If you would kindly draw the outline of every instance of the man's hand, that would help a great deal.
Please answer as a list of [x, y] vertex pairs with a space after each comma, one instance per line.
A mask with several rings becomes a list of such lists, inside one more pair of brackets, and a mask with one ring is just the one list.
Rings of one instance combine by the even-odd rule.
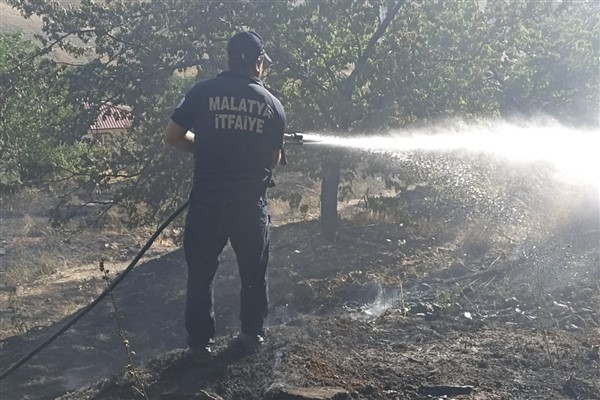
[[190, 153], [194, 153], [194, 134], [171, 120], [167, 126], [165, 132], [165, 140], [166, 144], [170, 145], [182, 151]]

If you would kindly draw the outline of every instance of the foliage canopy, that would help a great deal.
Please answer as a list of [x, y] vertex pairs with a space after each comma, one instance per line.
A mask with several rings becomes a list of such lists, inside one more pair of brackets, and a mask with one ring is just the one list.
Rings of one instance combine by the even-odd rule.
[[2, 94], [0, 98], [0, 175], [0, 189], [13, 190], [21, 185], [39, 181], [46, 178], [68, 159], [69, 149], [62, 142], [63, 133], [62, 124], [70, 115], [65, 105], [66, 87], [61, 82], [61, 73], [53, 68], [44, 59], [36, 59], [31, 64], [22, 62], [27, 59], [37, 50], [35, 46], [19, 34], [0, 34], [0, 85]]
[[[134, 121], [132, 135], [114, 141], [109, 148], [86, 150], [90, 156], [71, 171], [88, 197], [107, 187], [117, 187], [113, 201], [129, 206], [132, 223], [147, 222], [169, 210], [189, 191], [191, 161], [184, 155], [162, 148], [162, 132], [170, 113], [185, 90], [194, 80], [211, 77], [226, 67], [225, 48], [228, 37], [239, 29], [256, 29], [267, 41], [268, 51], [276, 63], [267, 71], [265, 81], [284, 102], [292, 131], [331, 131], [346, 134], [380, 131], [452, 117], [468, 118], [544, 113], [572, 122], [598, 123], [600, 49], [597, 34], [600, 30], [600, 12], [593, 1], [566, 2], [514, 0], [398, 1], [380, 0], [358, 1], [338, 0], [274, 1], [202, 1], [82, 0], [79, 5], [63, 9], [58, 3], [40, 0], [7, 0], [27, 17], [36, 14], [44, 18], [41, 55], [57, 46], [83, 59], [81, 66], [53, 65], [67, 88], [65, 102], [74, 112], [56, 115], [65, 137], [50, 135], [44, 140], [58, 140], [68, 144], [85, 132], [97, 109], [83, 107], [83, 103], [99, 106], [105, 102], [132, 106]], [[323, 160], [324, 170], [316, 175], [340, 174], [342, 163]], [[317, 155], [305, 154], [295, 161], [297, 168], [312, 169]], [[29, 126], [30, 135], [42, 135], [41, 127]], [[25, 72], [42, 81], [35, 67]], [[11, 93], [11, 107], [20, 107]], [[28, 95], [43, 98], [47, 93], [39, 92]], [[338, 179], [329, 182], [337, 191]]]

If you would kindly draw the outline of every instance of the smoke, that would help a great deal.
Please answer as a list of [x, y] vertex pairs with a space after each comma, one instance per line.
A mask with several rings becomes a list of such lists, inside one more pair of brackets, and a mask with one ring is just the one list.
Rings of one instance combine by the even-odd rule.
[[440, 152], [465, 151], [473, 153], [481, 153], [504, 159], [512, 163], [547, 163], [561, 178], [580, 183], [600, 185], [600, 131], [596, 128], [579, 128], [562, 125], [550, 119], [537, 118], [525, 121], [487, 120], [468, 122], [458, 120], [441, 122], [435, 125], [413, 129], [391, 131], [385, 134], [352, 136], [353, 137], [315, 134], [306, 134], [304, 139], [318, 141], [320, 144], [371, 151], [400, 154], [415, 151]]

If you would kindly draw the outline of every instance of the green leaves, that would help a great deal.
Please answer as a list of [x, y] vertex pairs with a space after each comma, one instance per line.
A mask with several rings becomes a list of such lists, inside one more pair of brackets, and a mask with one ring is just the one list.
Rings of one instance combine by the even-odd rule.
[[[93, 195], [92, 189], [114, 188], [114, 202], [125, 205], [133, 222], [146, 222], [158, 217], [188, 194], [191, 171], [191, 158], [163, 148], [161, 135], [171, 112], [187, 88], [196, 80], [211, 77], [226, 67], [226, 40], [239, 29], [256, 29], [267, 41], [267, 50], [275, 62], [268, 70], [264, 82], [275, 90], [285, 105], [290, 130], [338, 132], [342, 134], [382, 131], [446, 117], [468, 118], [503, 114], [545, 112], [563, 119], [597, 121], [600, 87], [598, 69], [600, 49], [598, 39], [600, 12], [593, 1], [562, 2], [514, 0], [398, 1], [378, 0], [234, 1], [124, 0], [98, 1], [84, 0], [77, 6], [62, 8], [58, 3], [39, 0], [7, 0], [26, 16], [37, 14], [43, 18], [43, 48], [38, 49], [20, 39], [3, 39], [0, 56], [2, 129], [2, 185], [17, 185], [33, 171], [65, 169]], [[75, 143], [87, 130], [101, 103], [132, 106], [133, 127], [129, 135], [101, 148], [84, 148]], [[65, 66], [37, 57], [59, 47], [77, 57], [81, 65]], [[311, 154], [294, 164], [301, 170], [313, 169], [320, 158]], [[31, 98], [39, 99], [30, 113], [19, 112], [32, 106]]]
[[13, 190], [19, 186], [42, 180], [50, 173], [55, 171], [56, 161], [64, 151], [68, 151], [61, 143], [60, 121], [68, 115], [68, 109], [64, 106], [65, 88], [62, 82], [62, 71], [55, 69], [52, 64], [30, 57], [38, 50], [31, 43], [18, 34], [0, 34], [0, 118], [0, 162], [0, 188]]
[[599, 77], [597, 70], [599, 55], [597, 34], [599, 26], [600, 11], [593, 1], [571, 2], [527, 2], [500, 1], [488, 2], [485, 10], [486, 24], [490, 27], [484, 32], [492, 51], [489, 66], [490, 82], [495, 82], [497, 89], [495, 94], [502, 114], [527, 114], [544, 113], [571, 123], [597, 123]]

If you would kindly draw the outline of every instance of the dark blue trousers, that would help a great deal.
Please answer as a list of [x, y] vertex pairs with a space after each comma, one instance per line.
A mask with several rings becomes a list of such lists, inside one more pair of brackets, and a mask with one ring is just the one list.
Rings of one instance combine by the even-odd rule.
[[184, 252], [188, 268], [186, 305], [185, 310], [185, 326], [188, 333], [188, 345], [193, 346], [203, 346], [215, 334], [214, 297], [214, 278], [219, 265], [219, 257], [229, 239], [236, 255], [241, 282], [241, 302], [240, 311], [241, 331], [250, 334], [261, 334], [268, 309], [268, 300], [266, 271], [269, 258], [269, 217], [266, 205], [254, 204], [232, 205], [198, 205], [190, 204], [187, 216], [184, 237]]

